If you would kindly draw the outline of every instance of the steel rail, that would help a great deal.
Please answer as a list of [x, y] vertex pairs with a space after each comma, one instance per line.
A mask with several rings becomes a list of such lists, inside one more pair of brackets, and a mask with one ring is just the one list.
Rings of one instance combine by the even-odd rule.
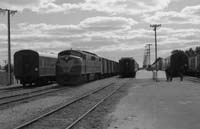
[[71, 129], [73, 127], [81, 120], [85, 117], [96, 108], [101, 104], [107, 99], [120, 89], [122, 86], [127, 85], [125, 84], [127, 83], [123, 84], [116, 89], [108, 95], [102, 99], [96, 104], [87, 111], [82, 115], [78, 118], [72, 123], [67, 127], [64, 129]]
[[[52, 86], [52, 87], [48, 87], [46, 88], [46, 87], [42, 87], [42, 89], [34, 89], [33, 91], [30, 91], [30, 92], [25, 92], [20, 94], [19, 92], [18, 94], [14, 94], [14, 95], [6, 95], [6, 96], [2, 96], [2, 97], [0, 97], [0, 100], [2, 100], [2, 99], [11, 98], [12, 97], [22, 96], [22, 95], [31, 94], [31, 93], [36, 93], [41, 91], [45, 91], [45, 90], [53, 89], [54, 87], [58, 85]], [[19, 90], [24, 90], [24, 89], [19, 89], [14, 91], [15, 92]], [[13, 92], [13, 91], [10, 91], [10, 92]], [[50, 85], [51, 86], [51, 85]], [[8, 91], [9, 92], [9, 91]]]
[[[0, 106], [7, 104], [12, 103], [23, 100], [28, 99], [39, 96], [53, 92], [61, 90], [68, 88], [69, 87], [64, 87], [66, 88], [58, 89], [54, 89], [56, 90], [52, 89], [49, 91], [44, 92], [44, 90], [40, 91], [38, 91], [34, 94], [30, 95], [32, 94], [29, 93], [16, 96], [20, 98], [9, 97], [10, 98], [4, 98], [7, 99], [11, 99], [10, 101], [0, 102]], [[37, 95], [37, 92], [41, 92], [43, 93], [38, 93]], [[3, 100], [4, 99], [0, 100], [3, 101]], [[13, 99], [11, 98], [15, 98]]]
[[23, 86], [19, 85], [15, 85], [17, 86], [5, 86], [7, 87], [3, 86], [1, 87], [0, 85], [0, 91], [3, 90], [15, 89], [19, 88], [23, 88]]

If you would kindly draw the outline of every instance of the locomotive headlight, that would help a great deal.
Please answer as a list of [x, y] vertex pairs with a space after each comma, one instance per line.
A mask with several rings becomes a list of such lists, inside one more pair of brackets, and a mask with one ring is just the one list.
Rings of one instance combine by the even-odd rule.
[[38, 70], [37, 66], [34, 70], [37, 72]]
[[63, 59], [68, 60], [70, 58], [67, 56]]

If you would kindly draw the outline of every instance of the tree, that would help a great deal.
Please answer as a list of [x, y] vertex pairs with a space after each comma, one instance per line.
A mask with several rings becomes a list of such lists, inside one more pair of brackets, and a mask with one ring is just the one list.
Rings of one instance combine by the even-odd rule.
[[191, 47], [190, 49], [185, 51], [185, 54], [189, 57], [195, 56], [196, 55], [196, 51], [194, 51]]
[[200, 45], [198, 48], [198, 45], [195, 49], [195, 53], [198, 54], [200, 54]]

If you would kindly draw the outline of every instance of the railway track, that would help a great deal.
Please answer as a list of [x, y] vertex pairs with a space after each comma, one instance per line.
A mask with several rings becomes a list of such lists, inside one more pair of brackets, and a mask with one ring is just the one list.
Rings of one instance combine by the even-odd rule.
[[196, 83], [200, 83], [200, 78], [192, 77], [187, 77], [189, 76], [185, 77], [185, 79]]
[[24, 87], [20, 85], [15, 85], [17, 86], [9, 86], [5, 87], [5, 86], [0, 87], [0, 92], [3, 91], [15, 89], [22, 88]]
[[50, 111], [22, 124], [14, 128], [15, 129], [36, 129], [40, 128], [45, 129], [62, 129], [70, 129], [75, 126], [78, 122], [86, 116], [92, 111], [99, 105], [102, 103], [113, 94], [120, 88], [126, 84], [126, 82], [122, 82], [119, 84], [112, 83], [103, 87], [100, 87], [91, 91], [90, 91], [85, 94], [72, 99], [71, 101], [53, 109]]
[[0, 90], [0, 98], [6, 97], [7, 96], [18, 95], [27, 93], [31, 93], [32, 92], [44, 90], [56, 87], [59, 85], [55, 84], [50, 84], [50, 85], [42, 87], [26, 87], [28, 88], [21, 87], [17, 87], [9, 89]]
[[2, 106], [7, 104], [11, 104], [16, 102], [28, 99], [39, 96], [43, 95], [57, 91], [62, 90], [68, 88], [66, 87], [59, 88], [55, 88], [56, 86], [55, 84], [55, 86], [51, 86], [47, 88], [43, 88], [38, 90], [39, 89], [34, 89], [33, 91], [20, 93], [17, 94], [9, 95], [0, 96], [0, 106]]

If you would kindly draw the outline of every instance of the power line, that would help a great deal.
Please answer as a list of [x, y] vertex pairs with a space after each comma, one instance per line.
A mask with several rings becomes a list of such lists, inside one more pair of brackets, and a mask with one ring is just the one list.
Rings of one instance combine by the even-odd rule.
[[12, 82], [11, 77], [11, 52], [10, 37], [10, 15], [13, 15], [18, 12], [16, 10], [4, 9], [0, 8], [0, 13], [5, 13], [3, 14], [7, 13], [8, 22], [7, 20], [8, 24], [7, 22], [8, 30], [8, 85], [11, 85], [11, 80]]

